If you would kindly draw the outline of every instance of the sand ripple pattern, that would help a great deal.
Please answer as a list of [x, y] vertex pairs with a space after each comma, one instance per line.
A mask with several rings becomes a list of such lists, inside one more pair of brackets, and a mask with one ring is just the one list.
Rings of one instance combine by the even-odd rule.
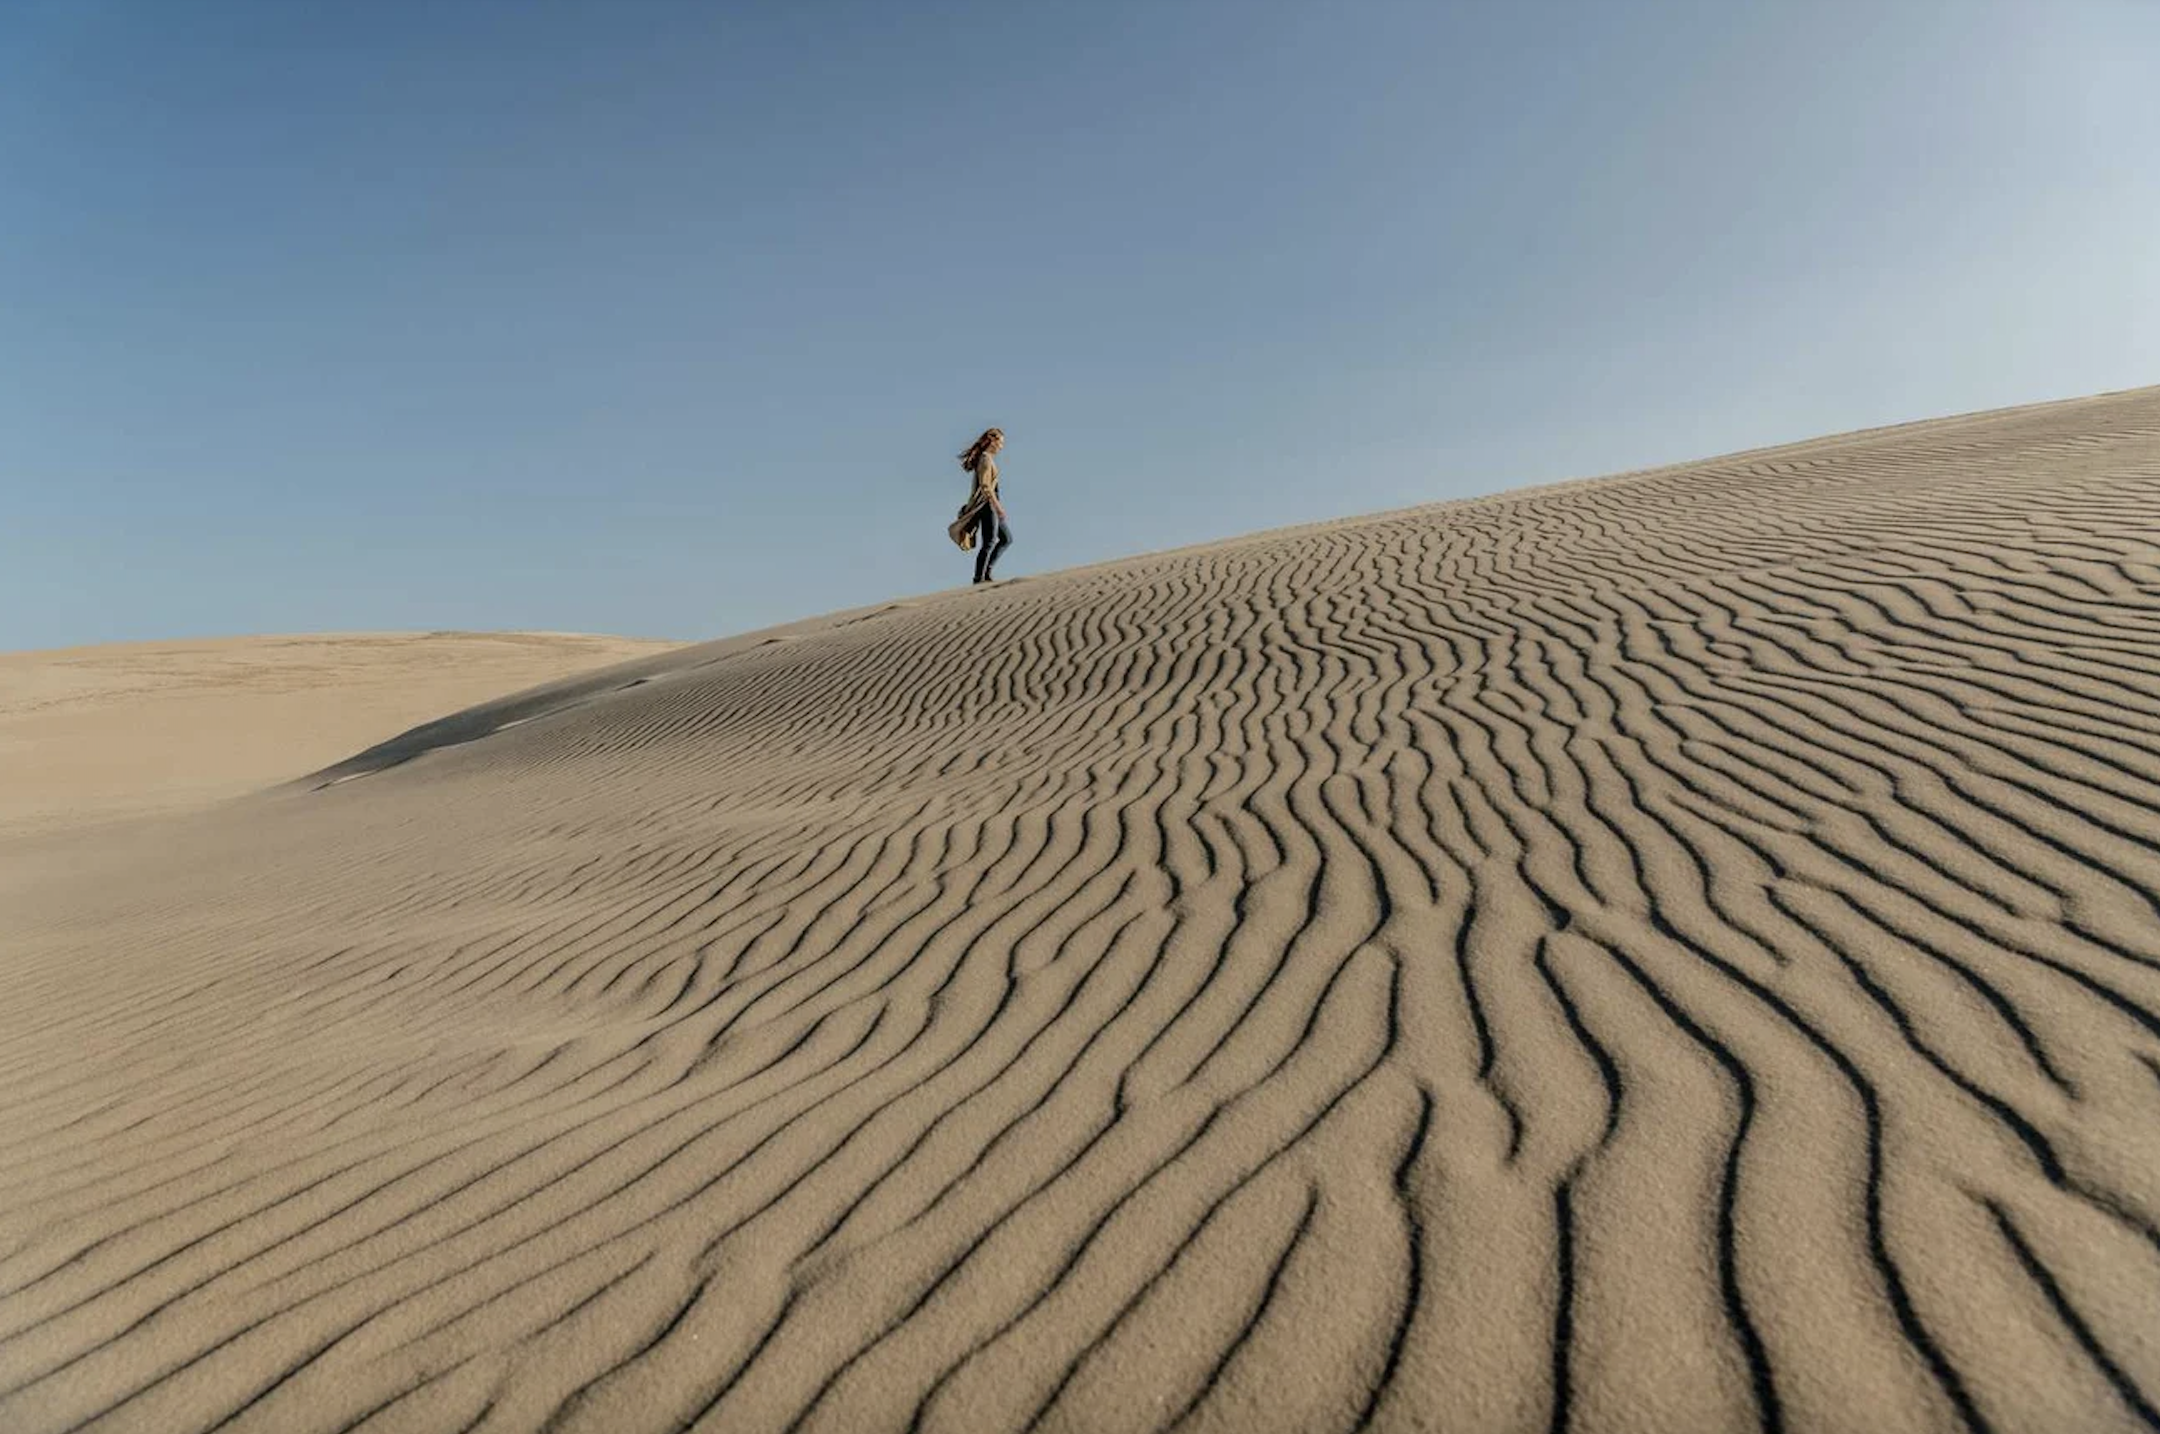
[[10, 1430], [2096, 1430], [2160, 1426], [2160, 398], [2151, 391], [1850, 436], [1674, 469], [1301, 530], [903, 604], [772, 639], [708, 645], [456, 719], [279, 794], [156, 831], [141, 849], [9, 896], [0, 984], [0, 1426]]

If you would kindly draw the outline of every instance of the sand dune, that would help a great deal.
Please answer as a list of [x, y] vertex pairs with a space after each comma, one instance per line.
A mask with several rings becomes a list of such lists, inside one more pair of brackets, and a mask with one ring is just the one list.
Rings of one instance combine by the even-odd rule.
[[588, 668], [666, 650], [676, 644], [571, 634], [438, 632], [328, 634], [120, 644], [52, 651], [0, 653], [0, 834], [106, 820], [246, 793], [301, 774], [438, 714]]
[[2154, 1426], [2160, 1394], [2160, 389], [1848, 436], [1672, 469], [1333, 524], [910, 602], [657, 657], [459, 715], [270, 794], [72, 846], [64, 869], [28, 839], [1, 849], [0, 1426], [12, 1430], [1719, 1430], [2100, 1430]]

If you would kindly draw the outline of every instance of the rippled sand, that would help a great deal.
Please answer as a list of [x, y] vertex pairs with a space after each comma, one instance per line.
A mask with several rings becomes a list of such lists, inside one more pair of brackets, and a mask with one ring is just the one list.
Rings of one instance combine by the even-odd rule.
[[0, 846], [0, 1426], [12, 1430], [882, 1430], [2105, 1430], [2154, 1424], [2160, 1391], [2160, 390], [1846, 436], [1654, 472], [1350, 521], [944, 595], [662, 655], [457, 715], [277, 791], [206, 812]]

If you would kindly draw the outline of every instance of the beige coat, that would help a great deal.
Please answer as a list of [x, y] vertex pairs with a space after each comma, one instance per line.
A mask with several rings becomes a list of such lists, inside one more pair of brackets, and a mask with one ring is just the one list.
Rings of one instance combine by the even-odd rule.
[[982, 501], [988, 501], [995, 505], [998, 501], [998, 471], [994, 455], [984, 452], [979, 456], [973, 478], [973, 487], [969, 500], [970, 507]]
[[974, 529], [981, 507], [986, 504], [997, 505], [998, 470], [993, 455], [985, 453], [979, 456], [969, 500], [963, 504], [955, 521], [948, 529], [948, 535], [962, 551], [971, 551], [975, 543]]

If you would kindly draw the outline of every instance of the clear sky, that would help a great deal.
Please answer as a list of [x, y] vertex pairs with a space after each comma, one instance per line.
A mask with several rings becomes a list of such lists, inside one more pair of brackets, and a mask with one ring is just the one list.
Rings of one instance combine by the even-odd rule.
[[1139, 0], [479, 3], [475, 0], [7, 0], [0, 4], [0, 649], [210, 633], [397, 628], [549, 628], [699, 638], [964, 581], [967, 563], [941, 533], [966, 488], [952, 455], [986, 423], [1004, 426], [1014, 575], [1279, 525], [1697, 456], [1883, 422], [2160, 382], [2160, 12], [2153, 0], [1584, 0]]

